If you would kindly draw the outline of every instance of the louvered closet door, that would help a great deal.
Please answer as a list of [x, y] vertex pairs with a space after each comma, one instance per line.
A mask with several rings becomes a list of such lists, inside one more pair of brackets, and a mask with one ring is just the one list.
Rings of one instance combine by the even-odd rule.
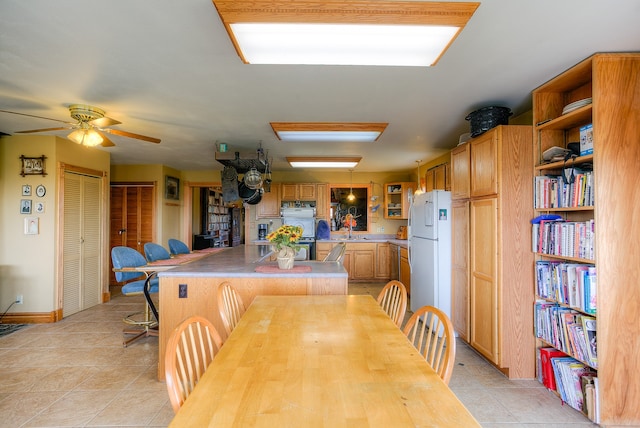
[[63, 271], [63, 317], [67, 316], [101, 303], [100, 277], [101, 267], [100, 249], [101, 235], [101, 178], [72, 173], [67, 171], [64, 178]]

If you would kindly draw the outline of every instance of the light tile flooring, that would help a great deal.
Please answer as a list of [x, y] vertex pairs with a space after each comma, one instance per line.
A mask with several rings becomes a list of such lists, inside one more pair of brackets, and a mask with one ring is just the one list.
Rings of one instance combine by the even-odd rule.
[[[0, 339], [0, 427], [166, 427], [174, 414], [168, 401], [165, 384], [156, 380], [157, 338], [151, 337], [137, 342], [126, 348], [122, 347], [122, 317], [138, 309], [142, 303], [140, 299], [115, 295], [110, 302], [73, 315], [55, 324], [32, 325]], [[453, 391], [485, 428], [594, 427], [591, 423], [579, 413], [561, 404], [560, 400], [548, 392], [535, 380], [510, 381], [460, 341], [457, 348], [456, 365], [450, 385]], [[376, 297], [383, 284], [350, 285], [350, 294], [371, 294]]]

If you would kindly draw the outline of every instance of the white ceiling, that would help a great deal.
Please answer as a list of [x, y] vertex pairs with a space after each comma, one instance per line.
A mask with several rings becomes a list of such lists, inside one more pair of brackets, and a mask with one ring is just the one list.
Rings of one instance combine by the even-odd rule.
[[[215, 141], [227, 143], [230, 151], [255, 151], [260, 143], [273, 161], [273, 170], [289, 169], [284, 156], [320, 155], [356, 155], [364, 157], [356, 171], [389, 171], [415, 168], [417, 159], [431, 160], [457, 144], [459, 135], [470, 130], [465, 115], [478, 108], [493, 104], [511, 108], [516, 116], [530, 109], [530, 90], [597, 51], [640, 51], [640, 0], [483, 0], [468, 25], [434, 68], [403, 67], [247, 65], [240, 61], [210, 0], [113, 0], [105, 1], [67, 0], [1, 0], [0, 5], [0, 109], [69, 121], [68, 104], [81, 103], [97, 106], [123, 124], [113, 127], [162, 139], [159, 144], [110, 135], [116, 147], [99, 149], [110, 151], [113, 164], [162, 164], [181, 170], [223, 169], [215, 159]], [[298, 144], [278, 142], [269, 125], [271, 121], [388, 122], [388, 129], [375, 144]], [[17, 131], [58, 126], [55, 122], [0, 112], [0, 132], [11, 134]]]

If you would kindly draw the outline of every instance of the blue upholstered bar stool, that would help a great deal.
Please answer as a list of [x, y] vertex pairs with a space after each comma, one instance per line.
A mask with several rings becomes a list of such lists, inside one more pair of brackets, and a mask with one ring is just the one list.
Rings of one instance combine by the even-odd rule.
[[149, 242], [144, 244], [144, 248], [145, 256], [148, 262], [153, 262], [159, 260], [165, 260], [170, 258], [171, 256], [170, 254], [165, 248], [158, 244]]
[[175, 239], [170, 239], [168, 240], [169, 250], [171, 254], [171, 255], [182, 254], [186, 254], [190, 253], [190, 251], [187, 245], [183, 242], [179, 240]]
[[[135, 268], [146, 265], [147, 261], [144, 256], [134, 249], [123, 246], [112, 247], [111, 254], [114, 269], [116, 282], [123, 283], [121, 293], [126, 296], [143, 295], [146, 287], [148, 287], [148, 293], [158, 293], [158, 281], [157, 277], [148, 276], [144, 272], [135, 270]], [[152, 335], [158, 336], [157, 327], [158, 323], [156, 319], [152, 319], [149, 308], [149, 304], [145, 300], [145, 311], [129, 314], [122, 320], [127, 324], [135, 328], [124, 328], [123, 333], [134, 336], [126, 339], [123, 343], [125, 347], [135, 340]], [[139, 316], [144, 313], [143, 317]]]

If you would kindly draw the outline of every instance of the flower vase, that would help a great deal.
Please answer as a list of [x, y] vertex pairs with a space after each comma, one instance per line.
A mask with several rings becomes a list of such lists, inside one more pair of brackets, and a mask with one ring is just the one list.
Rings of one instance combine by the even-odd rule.
[[293, 255], [291, 256], [281, 257], [277, 257], [277, 260], [279, 269], [288, 270], [293, 269], [294, 265], [294, 257]]

